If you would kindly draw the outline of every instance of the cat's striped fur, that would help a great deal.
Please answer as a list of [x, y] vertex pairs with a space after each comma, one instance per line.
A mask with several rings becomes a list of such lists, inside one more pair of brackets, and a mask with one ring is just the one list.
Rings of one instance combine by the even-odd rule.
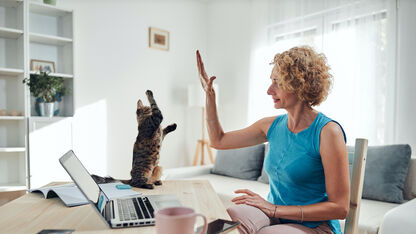
[[[122, 182], [130, 185], [134, 187], [153, 189], [155, 185], [161, 185], [162, 183], [160, 179], [162, 172], [162, 168], [158, 166], [160, 155], [160, 150], [162, 142], [166, 134], [175, 130], [177, 126], [176, 124], [172, 124], [163, 129], [162, 129], [161, 124], [163, 117], [153, 97], [153, 93], [149, 89], [145, 92], [151, 106], [144, 106], [141, 100], [138, 100], [136, 113], [138, 125], [138, 133], [133, 148], [133, 158], [131, 174], [131, 180], [119, 180]], [[107, 183], [117, 181], [111, 177], [103, 177], [92, 175], [94, 180], [98, 183]]]

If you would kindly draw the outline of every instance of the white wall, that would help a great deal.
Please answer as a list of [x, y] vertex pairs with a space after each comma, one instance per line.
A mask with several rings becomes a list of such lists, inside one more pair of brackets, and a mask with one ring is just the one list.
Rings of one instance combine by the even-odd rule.
[[416, 1], [412, 0], [399, 0], [398, 11], [398, 21], [399, 25], [398, 30], [398, 60], [397, 85], [396, 90], [397, 94], [396, 105], [396, 142], [410, 144], [412, 147], [414, 156], [416, 151], [416, 125], [415, 121], [416, 113], [416, 94], [415, 90], [416, 86], [415, 72], [416, 50], [416, 29], [415, 25], [416, 21]]
[[216, 81], [219, 86], [219, 117], [224, 131], [234, 130], [245, 127], [247, 124], [248, 91], [251, 39], [251, 0], [214, 0], [209, 2], [208, 7], [208, 51], [201, 55], [206, 58], [205, 64], [209, 77], [214, 75], [217, 77]]
[[[189, 165], [199, 132], [188, 130], [200, 126], [200, 114], [196, 109], [188, 115], [186, 88], [188, 84], [198, 82], [195, 58], [195, 50], [198, 48], [205, 52], [207, 47], [206, 30], [206, 3], [201, 1], [183, 0], [172, 1], [122, 0], [58, 0], [58, 6], [74, 10], [75, 76], [75, 99], [74, 150], [92, 173], [107, 173], [112, 176], [127, 178], [131, 169], [132, 149], [137, 133], [137, 125], [135, 117], [136, 103], [139, 98], [148, 103], [145, 94], [146, 89], [153, 90], [155, 98], [164, 116], [163, 127], [174, 122], [178, 125], [177, 130], [169, 134], [163, 142], [160, 165], [167, 167]], [[164, 29], [170, 32], [170, 48], [168, 52], [148, 48], [148, 30], [150, 26]], [[107, 170], [103, 169], [101, 161], [107, 161]]]

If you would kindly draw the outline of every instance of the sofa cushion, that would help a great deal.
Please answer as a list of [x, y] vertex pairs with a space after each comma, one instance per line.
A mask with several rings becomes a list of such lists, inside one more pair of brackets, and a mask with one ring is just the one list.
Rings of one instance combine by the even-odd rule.
[[[394, 203], [389, 203], [378, 201], [362, 199], [360, 205], [360, 211], [358, 225], [358, 230], [357, 234], [378, 234], [378, 229], [383, 220], [383, 218], [386, 213], [399, 205]], [[340, 220], [341, 230], [344, 230], [345, 220]]]
[[[363, 198], [364, 198], [388, 202], [401, 203], [404, 201], [403, 196], [404, 185], [408, 170], [411, 154], [411, 150], [409, 145], [387, 145], [385, 146], [370, 146], [368, 147], [363, 190]], [[352, 163], [353, 157], [354, 147], [348, 146], [348, 152], [350, 164]], [[350, 167], [350, 173], [352, 168]]]
[[214, 166], [211, 173], [220, 175], [224, 175], [242, 179], [252, 180], [256, 180], [260, 176], [264, 158], [264, 144], [260, 144], [254, 146], [236, 149], [228, 150], [218, 150]]
[[415, 198], [416, 198], [416, 156], [414, 157], [412, 157], [410, 162], [407, 176], [404, 188], [404, 199], [407, 200], [411, 200]]
[[[269, 184], [269, 179], [268, 175], [264, 169], [264, 162], [263, 164], [262, 171], [260, 176], [257, 180], [257, 181], [267, 184]], [[269, 145], [267, 142], [265, 145], [264, 155], [264, 159], [266, 158], [269, 150]]]
[[380, 234], [400, 233], [401, 234], [414, 234], [416, 229], [415, 216], [416, 218], [416, 199], [414, 199], [401, 205], [387, 212], [384, 216], [383, 221], [380, 226], [379, 233]]

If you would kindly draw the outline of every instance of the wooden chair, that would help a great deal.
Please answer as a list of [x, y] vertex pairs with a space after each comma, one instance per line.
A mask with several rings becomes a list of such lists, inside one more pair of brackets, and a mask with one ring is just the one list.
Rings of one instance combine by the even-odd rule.
[[350, 208], [349, 213], [345, 221], [345, 225], [344, 232], [346, 234], [354, 234], [358, 232], [358, 224], [360, 209], [360, 205], [362, 196], [362, 192], [364, 177], [365, 168], [367, 153], [368, 143], [368, 139], [356, 139], [353, 164], [352, 173], [350, 197]]

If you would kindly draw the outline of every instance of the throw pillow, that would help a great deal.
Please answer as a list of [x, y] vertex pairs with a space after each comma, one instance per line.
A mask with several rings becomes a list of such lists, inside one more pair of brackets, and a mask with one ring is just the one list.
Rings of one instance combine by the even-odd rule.
[[[363, 197], [369, 199], [395, 203], [404, 203], [403, 194], [403, 190], [411, 156], [411, 150], [410, 145], [405, 145], [368, 146], [368, 147], [362, 198]], [[348, 152], [350, 164], [352, 163], [354, 147], [348, 146]], [[352, 169], [350, 165], [350, 174]]]
[[228, 176], [243, 179], [252, 180], [256, 180], [260, 175], [263, 163], [264, 155], [264, 144], [260, 144], [258, 145], [238, 149], [226, 150], [218, 150], [214, 166], [211, 173], [216, 174]]
[[[268, 175], [264, 169], [264, 164], [263, 162], [263, 166], [262, 170], [261, 175], [257, 180], [257, 181], [267, 184], [269, 184], [269, 179]], [[265, 160], [268, 153], [269, 149], [269, 145], [267, 142], [265, 145], [264, 156], [264, 158]]]

